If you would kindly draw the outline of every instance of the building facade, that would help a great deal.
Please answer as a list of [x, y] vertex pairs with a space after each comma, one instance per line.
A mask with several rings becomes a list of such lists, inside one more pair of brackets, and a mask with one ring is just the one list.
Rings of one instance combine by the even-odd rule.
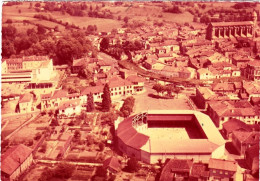
[[257, 15], [255, 11], [254, 13], [253, 11], [252, 18], [253, 21], [232, 22], [218, 22], [210, 23], [207, 29], [207, 39], [212, 40], [216, 40], [226, 38], [246, 37], [250, 38], [254, 38], [255, 34], [255, 28], [257, 19]]

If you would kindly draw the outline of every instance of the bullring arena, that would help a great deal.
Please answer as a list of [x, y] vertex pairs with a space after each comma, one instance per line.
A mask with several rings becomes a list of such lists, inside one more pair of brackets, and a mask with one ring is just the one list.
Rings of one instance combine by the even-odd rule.
[[188, 159], [192, 159], [196, 161], [208, 162], [209, 158], [220, 158], [224, 155], [225, 147], [225, 141], [209, 117], [201, 112], [190, 110], [152, 110], [131, 116], [123, 120], [117, 120], [116, 128], [117, 142], [119, 150], [131, 157], [136, 157], [137, 159], [147, 163], [156, 163], [160, 160], [164, 161], [168, 158]]

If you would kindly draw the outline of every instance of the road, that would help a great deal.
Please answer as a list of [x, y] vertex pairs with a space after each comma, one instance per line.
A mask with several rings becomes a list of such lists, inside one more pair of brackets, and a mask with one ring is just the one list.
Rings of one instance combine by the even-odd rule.
[[[92, 163], [84, 162], [80, 162], [66, 161], [66, 163], [74, 165], [85, 166], [101, 166], [104, 164], [100, 163]], [[39, 163], [55, 164], [64, 162], [64, 161], [48, 160], [42, 160], [44, 159], [38, 160], [36, 158], [36, 162]]]

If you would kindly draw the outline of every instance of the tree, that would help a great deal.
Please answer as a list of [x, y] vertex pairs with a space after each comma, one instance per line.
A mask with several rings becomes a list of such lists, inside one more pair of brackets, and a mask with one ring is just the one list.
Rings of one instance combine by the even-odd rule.
[[193, 22], [197, 22], [198, 21], [198, 17], [196, 16], [193, 17]]
[[82, 66], [78, 73], [78, 76], [82, 78], [84, 78], [88, 80], [91, 80], [93, 77], [93, 75], [91, 71], [84, 65], [85, 66]]
[[99, 145], [99, 150], [102, 152], [103, 151], [105, 146], [103, 142], [100, 142]]
[[103, 90], [102, 101], [102, 107], [103, 111], [109, 111], [111, 107], [111, 102], [110, 91], [108, 83], [107, 85], [106, 83]]
[[138, 171], [140, 167], [140, 166], [138, 162], [135, 157], [131, 157], [127, 162], [126, 170], [129, 172], [133, 172], [131, 173]]
[[93, 94], [91, 93], [87, 95], [87, 111], [90, 112], [91, 112], [95, 109], [94, 102]]
[[102, 177], [106, 177], [107, 175], [107, 171], [104, 167], [100, 166], [101, 167], [97, 167], [96, 172], [95, 176], [96, 175]]
[[55, 118], [53, 118], [51, 123], [50, 126], [59, 126], [59, 123], [57, 119]]
[[2, 35], [3, 39], [7, 37], [14, 38], [16, 34], [17, 30], [14, 26], [10, 25], [2, 27]]
[[67, 179], [71, 177], [73, 172], [74, 172], [75, 168], [75, 167], [76, 166], [65, 163], [60, 163], [54, 170], [53, 172], [56, 178], [63, 179]]
[[158, 96], [160, 92], [161, 93], [163, 90], [163, 86], [159, 84], [155, 84], [153, 87], [153, 89], [157, 92]]
[[180, 94], [181, 89], [177, 87], [177, 88], [174, 89], [174, 91], [177, 95], [177, 99], [178, 97], [179, 92]]
[[134, 104], [135, 100], [133, 97], [129, 97], [125, 99], [124, 102], [123, 106], [120, 108], [120, 115], [124, 117], [128, 117], [133, 111]]
[[11, 24], [12, 24], [12, 20], [11, 19], [7, 19], [6, 22], [6, 23]]
[[15, 54], [16, 53], [13, 41], [5, 39], [3, 39], [2, 44], [2, 56], [5, 58], [9, 58], [10, 56]]
[[35, 5], [35, 7], [39, 8], [41, 5], [38, 1]]
[[37, 33], [40, 34], [45, 34], [46, 32], [46, 27], [45, 29], [42, 25], [38, 25], [37, 28]]
[[53, 174], [53, 170], [48, 167], [46, 167], [41, 174], [40, 179], [39, 177], [38, 181], [49, 181], [54, 175]]
[[127, 17], [123, 17], [125, 18], [123, 19], [126, 24], [128, 23], [129, 19], [129, 17], [125, 16]]
[[81, 134], [79, 130], [76, 130], [74, 133], [74, 138], [79, 139], [81, 138]]
[[109, 47], [109, 38], [106, 37], [102, 39], [100, 43], [100, 46], [101, 50], [107, 50]]

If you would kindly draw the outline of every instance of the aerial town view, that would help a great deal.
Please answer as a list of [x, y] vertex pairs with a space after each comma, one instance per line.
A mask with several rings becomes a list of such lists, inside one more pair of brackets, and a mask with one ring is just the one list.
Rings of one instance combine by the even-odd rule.
[[1, 181], [167, 181], [259, 181], [260, 85], [260, 2], [144, 1], [10, 1], [2, 3], [2, 45], [1, 78]]

